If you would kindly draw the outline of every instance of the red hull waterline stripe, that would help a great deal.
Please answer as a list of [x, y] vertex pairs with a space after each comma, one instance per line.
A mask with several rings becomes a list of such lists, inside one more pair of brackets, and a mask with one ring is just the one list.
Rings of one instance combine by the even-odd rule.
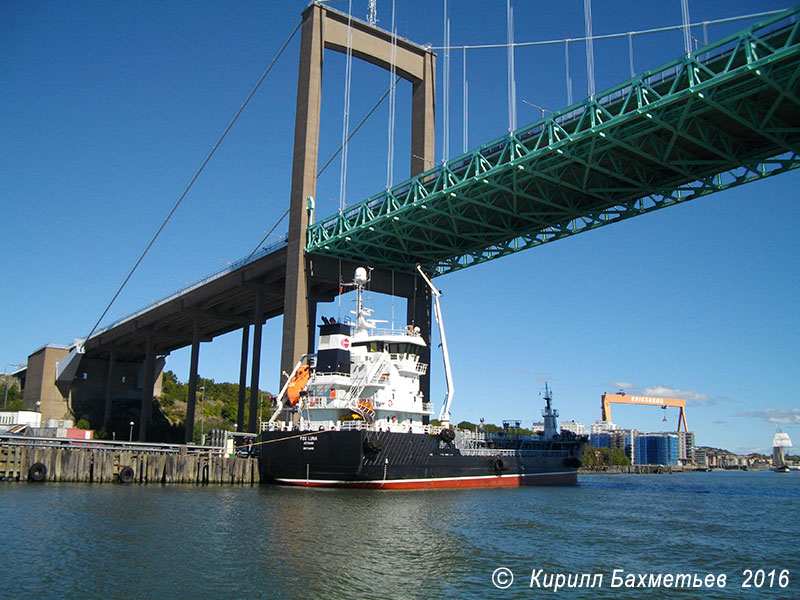
[[310, 487], [342, 487], [384, 489], [390, 490], [409, 489], [479, 488], [488, 487], [514, 487], [538, 485], [573, 485], [577, 483], [577, 473], [572, 471], [535, 474], [521, 474], [490, 476], [442, 478], [381, 480], [360, 481], [297, 479], [276, 479], [277, 483]]

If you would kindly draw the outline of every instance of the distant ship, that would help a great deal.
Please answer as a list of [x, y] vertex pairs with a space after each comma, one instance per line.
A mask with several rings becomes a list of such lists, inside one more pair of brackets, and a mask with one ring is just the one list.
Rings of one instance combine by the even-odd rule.
[[783, 432], [778, 428], [773, 439], [773, 471], [780, 473], [788, 473], [791, 469], [787, 464], [785, 458], [785, 448], [792, 448], [792, 443], [787, 433]]
[[365, 268], [357, 268], [352, 286], [356, 289], [355, 323], [343, 323], [324, 318], [320, 326], [318, 352], [300, 358], [278, 397], [278, 406], [259, 438], [261, 481], [292, 485], [402, 489], [500, 487], [555, 484], [575, 485], [586, 438], [567, 431], [559, 432], [551, 392], [545, 387], [544, 430], [536, 435], [520, 435], [516, 427], [492, 434], [450, 427], [450, 407], [453, 395], [453, 386], [439, 302], [439, 293], [425, 273], [419, 270], [433, 292], [434, 306], [440, 330], [448, 391], [436, 427], [430, 424], [433, 408], [420, 391], [420, 378], [429, 368], [419, 357], [426, 344], [417, 328], [409, 325], [402, 331], [381, 330], [362, 301], [362, 293], [369, 277]]

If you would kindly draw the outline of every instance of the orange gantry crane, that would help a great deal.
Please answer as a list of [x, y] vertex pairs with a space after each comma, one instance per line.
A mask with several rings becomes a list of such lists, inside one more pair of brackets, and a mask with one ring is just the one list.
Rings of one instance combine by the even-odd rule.
[[610, 408], [610, 403], [616, 403], [654, 406], [658, 406], [665, 409], [668, 407], [678, 407], [680, 410], [677, 431], [680, 432], [682, 423], [685, 431], [688, 432], [685, 411], [686, 399], [664, 398], [651, 396], [629, 395], [622, 393], [619, 394], [603, 394], [601, 398], [602, 420], [607, 421], [611, 421]]

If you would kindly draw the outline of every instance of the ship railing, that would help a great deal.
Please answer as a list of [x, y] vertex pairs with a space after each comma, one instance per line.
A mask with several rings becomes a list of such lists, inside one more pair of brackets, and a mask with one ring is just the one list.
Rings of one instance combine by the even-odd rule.
[[420, 332], [416, 332], [413, 327], [408, 326], [404, 329], [380, 328], [370, 328], [370, 335], [393, 336], [403, 336], [422, 337]]
[[460, 452], [462, 456], [529, 456], [552, 457], [568, 457], [568, 452], [564, 450], [534, 449], [507, 449], [485, 448], [461, 448]]
[[461, 448], [460, 452], [462, 456], [512, 456], [524, 454], [525, 451], [520, 451], [512, 449], [502, 449], [480, 448]]
[[335, 372], [314, 372], [312, 379], [312, 383], [316, 381], [321, 378], [329, 379], [334, 378], [343, 378], [348, 381], [351, 377], [351, 373]]
[[353, 421], [342, 421], [340, 424], [340, 429], [344, 431], [365, 430], [373, 430], [376, 428], [371, 424], [369, 424], [362, 420], [355, 420]]

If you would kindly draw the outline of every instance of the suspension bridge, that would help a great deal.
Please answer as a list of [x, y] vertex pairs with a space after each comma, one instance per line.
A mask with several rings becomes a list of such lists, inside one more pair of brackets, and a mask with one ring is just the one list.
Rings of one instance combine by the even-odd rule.
[[[255, 432], [262, 325], [267, 318], [284, 314], [282, 370], [288, 372], [298, 356], [313, 349], [317, 302], [331, 301], [341, 291], [340, 273], [363, 263], [375, 267], [373, 290], [409, 298], [408, 316], [430, 341], [430, 295], [412, 274], [417, 263], [433, 275], [445, 274], [589, 230], [795, 169], [800, 165], [800, 7], [786, 11], [622, 83], [424, 171], [433, 162], [433, 52], [321, 4], [311, 4], [303, 14], [289, 234], [285, 243], [248, 257], [217, 274], [94, 333], [62, 360], [58, 373], [64, 383], [73, 378], [78, 362], [105, 374], [104, 385], [83, 390], [87, 400], [104, 406], [103, 422], [109, 422], [119, 390], [115, 374], [126, 365], [139, 365], [142, 371], [140, 440], [146, 440], [158, 357], [187, 346], [192, 346], [186, 438], [191, 440], [200, 343], [235, 330], [243, 331], [238, 427]], [[332, 49], [370, 62], [412, 82], [412, 178], [313, 223], [323, 50]], [[253, 333], [249, 423], [243, 423], [247, 367], [251, 325]]]
[[798, 124], [798, 34], [795, 9], [783, 16], [732, 35], [490, 142], [321, 221], [308, 228], [308, 254], [333, 257], [411, 272], [418, 263], [434, 274], [448, 273], [548, 242], [798, 168]]

